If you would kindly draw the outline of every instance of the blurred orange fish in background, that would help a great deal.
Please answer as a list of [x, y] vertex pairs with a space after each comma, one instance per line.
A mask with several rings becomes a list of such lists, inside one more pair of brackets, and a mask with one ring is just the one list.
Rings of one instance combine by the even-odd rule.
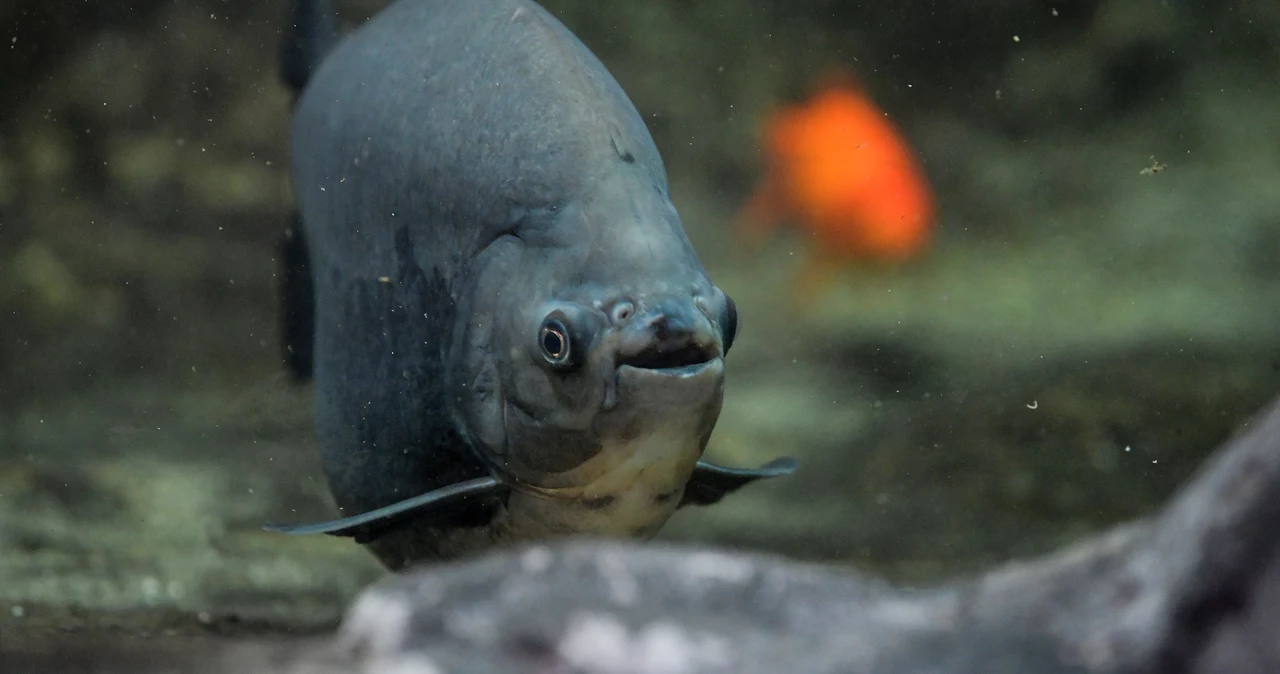
[[929, 245], [934, 224], [934, 196], [912, 147], [881, 110], [846, 77], [834, 77], [807, 101], [772, 113], [763, 124], [764, 175], [737, 218], [738, 232], [756, 244], [783, 222], [811, 234], [810, 254], [796, 288], [801, 304], [812, 300], [838, 269], [851, 263], [899, 264], [915, 257]]

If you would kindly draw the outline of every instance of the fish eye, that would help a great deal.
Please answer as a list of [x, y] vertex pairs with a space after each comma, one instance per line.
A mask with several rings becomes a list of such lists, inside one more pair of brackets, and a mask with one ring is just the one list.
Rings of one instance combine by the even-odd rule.
[[721, 323], [723, 347], [723, 355], [727, 355], [728, 352], [733, 343], [739, 328], [739, 317], [735, 302], [725, 293], [725, 315]]
[[571, 346], [568, 331], [562, 321], [557, 318], [551, 318], [544, 323], [539, 333], [539, 343], [544, 359], [553, 366], [564, 366], [570, 362]]
[[531, 347], [546, 364], [561, 373], [566, 373], [586, 364], [593, 344], [607, 320], [602, 312], [572, 303], [556, 302], [547, 308], [534, 333]]

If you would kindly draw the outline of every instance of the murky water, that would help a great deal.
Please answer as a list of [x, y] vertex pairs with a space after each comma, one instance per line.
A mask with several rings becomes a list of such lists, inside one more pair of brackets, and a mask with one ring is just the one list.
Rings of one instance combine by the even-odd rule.
[[[707, 455], [728, 463], [755, 464], [784, 453], [801, 459], [797, 475], [746, 488], [715, 507], [679, 512], [661, 536], [776, 551], [920, 582], [1046, 549], [1156, 507], [1239, 422], [1280, 390], [1280, 145], [1277, 124], [1280, 14], [1262, 2], [1231, 12], [1179, 3], [1102, 1], [1072, 8], [1040, 5], [979, 18], [1003, 3], [900, 9], [720, 2], [582, 3], [564, 0], [547, 4], [599, 54], [637, 104], [664, 155], [676, 204], [711, 275], [737, 301], [744, 325], [728, 364], [725, 406]], [[333, 512], [310, 435], [310, 393], [289, 383], [280, 364], [276, 242], [290, 211], [287, 134], [289, 99], [275, 72], [282, 8], [254, 3], [182, 2], [70, 18], [60, 32], [40, 32], [15, 9], [0, 10], [16, 26], [6, 58], [23, 64], [22, 77], [4, 85], [16, 104], [0, 110], [0, 589], [0, 628], [91, 626], [265, 631], [327, 628], [358, 589], [383, 573], [370, 556], [346, 540], [286, 538], [259, 530], [264, 519], [327, 517]], [[811, 250], [804, 232], [788, 229], [752, 247], [728, 225], [762, 170], [758, 124], [772, 106], [793, 100], [833, 67], [854, 73], [918, 151], [939, 203], [936, 238], [921, 259], [897, 268], [848, 262], [809, 306], [799, 306], [791, 284]], [[370, 9], [342, 6], [354, 22]]]

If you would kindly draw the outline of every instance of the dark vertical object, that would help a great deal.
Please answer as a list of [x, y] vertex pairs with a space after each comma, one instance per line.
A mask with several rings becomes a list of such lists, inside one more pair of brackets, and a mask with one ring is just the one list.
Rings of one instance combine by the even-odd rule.
[[291, 225], [282, 238], [279, 245], [282, 268], [280, 287], [282, 302], [282, 321], [283, 357], [290, 372], [297, 381], [310, 380], [313, 370], [314, 330], [315, 307], [314, 302], [314, 290], [309, 261], [309, 256], [299, 214], [296, 209], [291, 215]]
[[301, 93], [311, 74], [336, 41], [338, 29], [332, 0], [294, 0], [291, 28], [282, 46], [281, 59], [281, 78], [297, 95]]
[[[297, 380], [308, 380], [312, 377], [314, 340], [314, 289], [309, 260], [309, 255], [300, 217], [296, 208], [291, 217], [291, 224], [279, 244], [281, 260], [282, 334], [283, 357], [289, 370]], [[293, 91], [295, 99], [300, 95], [311, 75], [336, 41], [338, 29], [332, 0], [294, 0], [291, 27], [282, 46], [281, 57], [281, 78]]]

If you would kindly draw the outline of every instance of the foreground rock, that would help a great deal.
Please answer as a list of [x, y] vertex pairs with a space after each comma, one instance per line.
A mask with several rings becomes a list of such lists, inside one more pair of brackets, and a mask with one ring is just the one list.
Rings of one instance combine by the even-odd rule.
[[382, 581], [357, 599], [335, 640], [224, 645], [206, 640], [156, 645], [135, 641], [100, 640], [70, 648], [37, 638], [4, 647], [17, 671], [166, 671], [181, 664], [190, 672], [283, 672], [453, 673], [580, 672], [586, 674], [677, 674], [699, 672], [947, 672], [951, 673], [1182, 672], [1280, 672], [1280, 402], [1276, 402], [1219, 451], [1160, 515], [1122, 527], [1044, 559], [1006, 565], [983, 576], [916, 591], [774, 557], [667, 546], [581, 542], [494, 554], [469, 562], [421, 569]]
[[341, 642], [373, 671], [510, 672], [545, 671], [666, 674], [681, 672], [1139, 672], [1143, 671], [1280, 672], [1280, 410], [1275, 404], [1218, 453], [1158, 517], [1115, 530], [1043, 560], [1008, 565], [981, 577], [918, 593], [773, 558], [670, 548], [579, 544], [553, 549], [540, 547], [391, 579], [358, 599], [343, 628]]

